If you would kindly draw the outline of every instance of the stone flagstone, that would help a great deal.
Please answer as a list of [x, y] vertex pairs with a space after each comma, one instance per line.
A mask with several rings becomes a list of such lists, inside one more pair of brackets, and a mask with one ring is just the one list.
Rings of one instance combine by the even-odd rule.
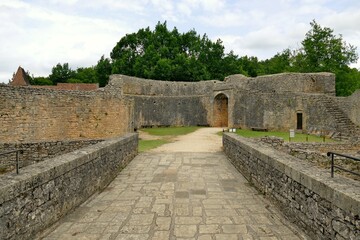
[[49, 240], [72, 239], [97, 239], [101, 240], [130, 239], [210, 239], [214, 240], [223, 239], [305, 239], [301, 232], [288, 223], [268, 201], [253, 188], [247, 182], [228, 161], [226, 157], [222, 152], [208, 153], [152, 153], [139, 154], [118, 176], [104, 191], [94, 196], [75, 211], [61, 220], [43, 239]]

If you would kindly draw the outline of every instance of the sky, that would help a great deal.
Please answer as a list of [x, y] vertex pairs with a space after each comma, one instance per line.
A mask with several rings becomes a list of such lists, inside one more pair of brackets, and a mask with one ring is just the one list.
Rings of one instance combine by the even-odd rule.
[[[262, 60], [270, 58], [287, 48], [296, 49], [300, 47], [305, 35], [310, 29], [310, 23], [313, 19], [322, 26], [332, 28], [336, 35], [342, 34], [343, 40], [358, 48], [356, 52], [360, 53], [360, 0], [354, 0], [208, 0], [66, 0], [0, 0], [0, 82], [7, 83], [20, 65], [33, 76], [48, 76], [51, 72], [52, 67], [59, 63], [68, 63], [72, 69], [94, 66], [102, 55], [109, 57], [110, 53], [118, 41], [128, 33], [136, 32], [140, 29], [148, 27], [152, 30], [158, 22], [167, 22], [168, 29], [172, 30], [175, 26], [181, 32], [186, 32], [193, 29], [200, 35], [206, 34], [214, 41], [218, 39], [222, 40], [226, 52], [232, 50], [239, 56], [255, 56]], [[360, 61], [352, 65], [352, 67], [360, 68]]]

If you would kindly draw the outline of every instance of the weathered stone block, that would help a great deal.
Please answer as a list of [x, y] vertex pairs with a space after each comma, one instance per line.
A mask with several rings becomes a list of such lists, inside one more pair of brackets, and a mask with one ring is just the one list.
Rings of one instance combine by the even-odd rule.
[[[328, 173], [321, 169], [315, 169], [308, 164], [304, 163], [299, 164], [299, 160], [289, 155], [285, 160], [284, 153], [278, 152], [262, 145], [233, 134], [224, 134], [223, 138], [224, 150], [235, 167], [262, 192], [265, 192], [270, 199], [277, 203], [286, 216], [296, 223], [314, 239], [356, 239], [360, 237], [359, 224], [358, 224], [360, 212], [360, 184], [351, 180], [340, 177], [335, 178], [331, 178]], [[284, 169], [275, 167], [279, 165], [275, 162], [280, 162], [285, 165]], [[268, 154], [268, 159], [264, 158], [263, 154]], [[253, 165], [254, 162], [263, 162]]]
[[138, 139], [136, 134], [130, 134], [126, 136], [98, 143], [97, 145], [89, 146], [80, 150], [38, 163], [23, 169], [19, 175], [11, 174], [0, 176], [0, 239], [31, 239], [35, 237], [38, 232], [47, 228], [61, 217], [86, 200], [89, 196], [107, 186], [118, 173], [118, 170], [128, 164], [137, 153]]

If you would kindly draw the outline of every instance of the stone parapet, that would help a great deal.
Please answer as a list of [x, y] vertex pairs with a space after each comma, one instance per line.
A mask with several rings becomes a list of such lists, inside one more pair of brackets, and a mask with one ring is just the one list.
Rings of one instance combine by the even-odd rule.
[[232, 134], [225, 133], [223, 138], [224, 150], [232, 163], [259, 191], [263, 193], [276, 203], [282, 212], [292, 221], [308, 233], [311, 238], [316, 239], [360, 239], [360, 183], [337, 175], [334, 179], [330, 177], [330, 170], [326, 171], [315, 167], [311, 164], [303, 162], [292, 156], [251, 140]]
[[0, 176], [0, 239], [34, 239], [38, 233], [47, 228], [69, 212], [89, 198], [94, 193], [101, 190], [109, 184], [117, 175], [137, 154], [138, 138], [138, 134], [129, 134], [125, 136], [105, 141], [38, 163], [23, 169], [19, 175], [13, 174], [7, 174]]

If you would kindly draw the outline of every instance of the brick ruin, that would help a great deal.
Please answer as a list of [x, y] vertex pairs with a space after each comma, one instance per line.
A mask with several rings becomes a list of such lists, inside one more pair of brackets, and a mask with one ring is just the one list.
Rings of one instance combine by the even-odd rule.
[[14, 86], [25, 86], [35, 88], [49, 89], [60, 90], [74, 90], [87, 91], [91, 91], [95, 90], [99, 88], [99, 84], [97, 83], [58, 83], [55, 85], [31, 85], [24, 69], [20, 66], [19, 65], [18, 69], [13, 78], [10, 82], [9, 85]]

